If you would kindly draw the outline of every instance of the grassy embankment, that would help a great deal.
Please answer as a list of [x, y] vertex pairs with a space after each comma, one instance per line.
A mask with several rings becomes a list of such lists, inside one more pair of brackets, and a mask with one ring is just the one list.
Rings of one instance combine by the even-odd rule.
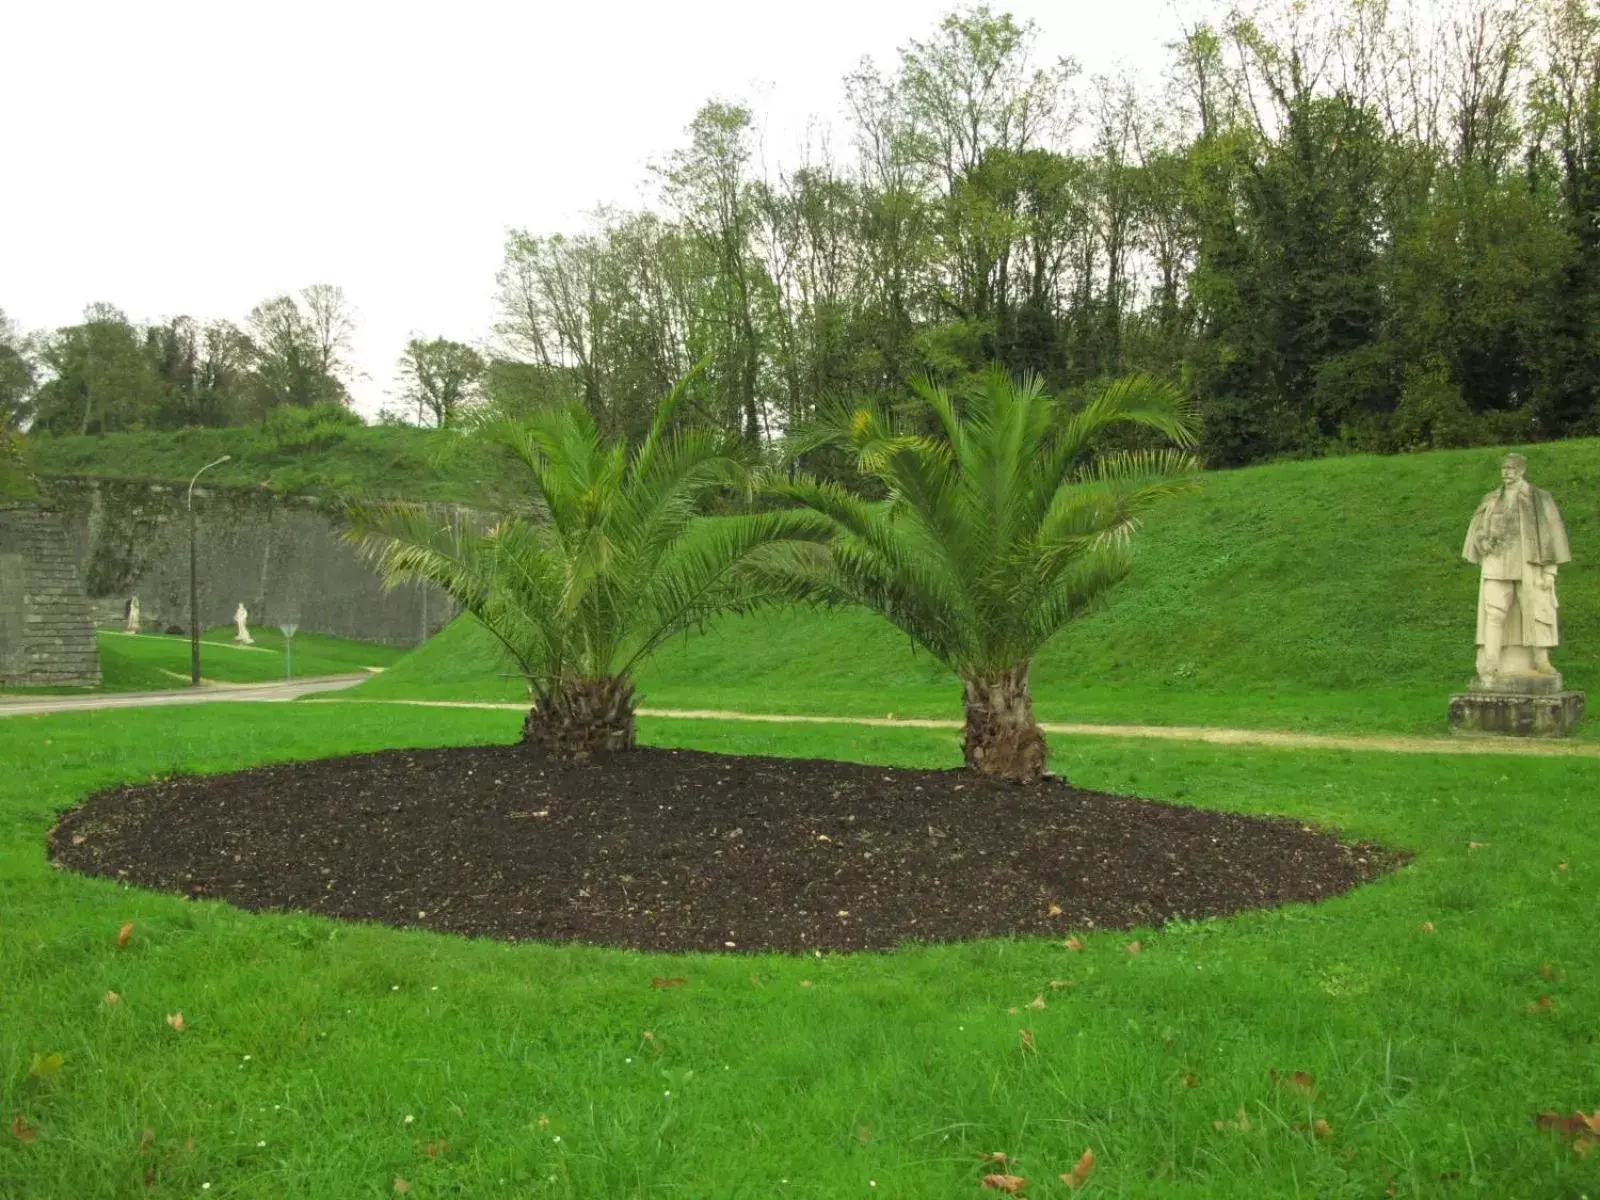
[[[1498, 483], [1498, 452], [1474, 450], [1386, 458], [1352, 457], [1207, 474], [1200, 494], [1173, 501], [1151, 515], [1138, 537], [1136, 569], [1103, 610], [1071, 625], [1036, 660], [1032, 686], [1042, 720], [1234, 725], [1326, 731], [1443, 732], [1448, 692], [1462, 689], [1472, 672], [1477, 569], [1459, 558], [1466, 527], [1480, 497]], [[720, 619], [709, 631], [671, 645], [642, 671], [638, 689], [646, 706], [851, 715], [959, 716], [959, 690], [952, 676], [872, 614], [791, 610]], [[1539, 445], [1528, 452], [1531, 481], [1553, 492], [1567, 522], [1575, 560], [1560, 576], [1564, 644], [1554, 657], [1572, 687], [1600, 685], [1600, 440]], [[526, 693], [485, 633], [462, 621], [353, 694], [357, 698], [517, 699]]]
[[206, 480], [216, 485], [263, 486], [274, 492], [334, 496], [385, 497], [435, 501], [472, 501], [486, 472], [483, 456], [463, 459], [440, 455], [443, 440], [437, 432], [406, 427], [364, 427], [336, 424], [293, 429], [255, 426], [82, 436], [37, 436], [30, 442], [30, 465], [46, 478], [57, 475], [186, 482], [198, 467], [228, 454], [233, 459], [207, 472]]
[[[186, 636], [157, 634], [129, 635], [118, 631], [98, 630], [102, 680], [99, 688], [4, 689], [0, 695], [70, 694], [76, 695], [168, 689], [189, 686], [191, 644]], [[274, 629], [253, 629], [254, 647], [235, 646], [233, 625], [209, 629], [202, 637], [202, 678], [204, 682], [242, 684], [280, 681], [289, 669], [282, 633]], [[403, 648], [306, 633], [293, 638], [292, 678], [357, 673], [370, 668], [387, 668], [408, 653]]]
[[[1001, 940], [858, 956], [655, 956], [590, 947], [498, 944], [293, 915], [254, 915], [50, 870], [41, 848], [54, 814], [95, 788], [175, 771], [219, 771], [293, 757], [515, 738], [517, 714], [366, 707], [232, 706], [0, 720], [0, 1194], [44, 1200], [131, 1195], [329, 1198], [413, 1196], [978, 1197], [983, 1154], [1006, 1152], [1037, 1197], [1069, 1194], [1055, 1180], [1090, 1146], [1099, 1160], [1086, 1195], [1166, 1198], [1600, 1195], [1600, 1153], [1580, 1159], [1533, 1115], [1600, 1107], [1600, 981], [1587, 914], [1600, 909], [1600, 843], [1592, 761], [1298, 752], [1057, 738], [1053, 761], [1081, 785], [1245, 812], [1282, 813], [1417, 851], [1401, 873], [1323, 904], [1130, 933], [1081, 932], [1088, 949], [1072, 953], [1057, 939]], [[955, 733], [830, 727], [763, 728], [644, 720], [648, 742], [931, 766], [959, 762]], [[1273, 1082], [1299, 1070], [1313, 1077], [1310, 1090]], [[656, 990], [656, 977], [684, 977], [684, 987]]]

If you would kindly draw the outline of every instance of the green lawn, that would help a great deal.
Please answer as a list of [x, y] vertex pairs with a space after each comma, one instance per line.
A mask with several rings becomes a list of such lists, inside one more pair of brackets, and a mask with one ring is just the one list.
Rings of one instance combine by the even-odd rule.
[[[37, 1140], [0, 1130], [0, 1196], [82, 1199], [125, 1196], [348, 1197], [413, 1196], [979, 1197], [984, 1152], [1012, 1154], [1034, 1197], [1069, 1194], [1055, 1178], [1091, 1146], [1099, 1162], [1085, 1195], [1133, 1197], [1600, 1197], [1600, 1152], [1581, 1158], [1532, 1121], [1536, 1111], [1600, 1108], [1600, 974], [1591, 919], [1600, 908], [1600, 839], [1591, 762], [1258, 750], [1058, 738], [1054, 765], [1080, 784], [1239, 811], [1286, 814], [1417, 851], [1401, 873], [1327, 903], [1135, 934], [1086, 932], [1082, 954], [1051, 940], [1003, 940], [854, 956], [654, 956], [596, 948], [496, 944], [290, 915], [254, 915], [51, 871], [41, 849], [54, 813], [94, 788], [155, 775], [388, 747], [513, 739], [517, 714], [350, 705], [304, 704], [88, 714], [0, 720], [0, 1117]], [[956, 734], [841, 727], [746, 727], [644, 720], [642, 736], [655, 743], [920, 765], [957, 763]], [[1274, 1084], [1272, 1072], [1311, 1074], [1314, 1096]], [[684, 976], [682, 989], [653, 990], [652, 976]], [[1324, 1119], [1331, 1137], [1302, 1132]]]
[[[103, 680], [99, 688], [10, 689], [5, 694], [119, 692], [169, 689], [189, 686], [191, 675], [191, 645], [187, 636], [158, 634], [127, 635], [119, 631], [101, 630], [97, 632]], [[253, 630], [254, 648], [234, 645], [234, 625], [210, 628], [202, 637], [202, 679], [225, 683], [254, 683], [284, 680], [287, 667], [283, 635], [275, 629]], [[361, 672], [368, 668], [385, 668], [403, 658], [408, 651], [402, 648], [306, 633], [293, 638], [293, 678]]]
[[319, 497], [360, 496], [449, 501], [477, 501], [500, 469], [487, 466], [483, 457], [455, 458], [440, 454], [448, 441], [433, 430], [390, 426], [334, 427], [306, 436], [284, 438], [256, 425], [78, 436], [37, 436], [30, 441], [31, 465], [46, 478], [57, 475], [150, 480], [187, 484], [197, 467], [227, 454], [232, 459], [206, 474], [211, 486], [266, 487], [277, 493], [314, 495]]
[[[1497, 451], [1471, 450], [1392, 457], [1355, 456], [1207, 474], [1200, 495], [1175, 499], [1152, 514], [1138, 535], [1135, 571], [1101, 610], [1071, 625], [1037, 658], [1032, 678], [1037, 707], [1042, 719], [1172, 724], [1199, 723], [1340, 732], [1443, 733], [1449, 692], [1463, 689], [1472, 672], [1477, 569], [1459, 557], [1466, 527], [1482, 494], [1498, 484]], [[645, 704], [861, 715], [960, 716], [955, 678], [870, 613], [797, 610], [728, 617], [666, 648], [640, 673], [639, 690]], [[1567, 523], [1575, 559], [1560, 575], [1564, 645], [1553, 656], [1573, 688], [1600, 683], [1600, 439], [1547, 443], [1528, 450], [1530, 480], [1553, 491]], [[365, 696], [508, 699], [526, 694], [486, 634], [463, 621], [360, 690]]]

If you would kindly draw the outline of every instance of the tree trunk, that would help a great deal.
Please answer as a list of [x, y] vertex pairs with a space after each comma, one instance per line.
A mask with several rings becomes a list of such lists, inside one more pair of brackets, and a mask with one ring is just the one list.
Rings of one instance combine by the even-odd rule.
[[565, 680], [540, 697], [525, 719], [522, 744], [538, 748], [552, 758], [580, 763], [597, 756], [635, 748], [635, 720], [632, 685], [625, 678], [612, 676]]
[[1045, 739], [1034, 717], [1028, 682], [1029, 663], [1005, 670], [975, 674], [963, 679], [965, 717], [964, 756], [967, 766], [993, 776], [1025, 784], [1037, 781], [1045, 770], [1048, 753]]

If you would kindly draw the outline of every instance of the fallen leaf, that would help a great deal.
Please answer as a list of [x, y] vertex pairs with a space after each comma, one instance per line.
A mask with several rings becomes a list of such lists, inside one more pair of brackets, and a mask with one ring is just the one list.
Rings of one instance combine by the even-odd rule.
[[177, 1032], [185, 1032], [186, 1026], [183, 1015], [181, 1011], [173, 1014], [168, 1014], [165, 1019], [167, 1024]]
[[1050, 989], [1057, 990], [1075, 986], [1075, 980], [1058, 980], [1052, 979], [1049, 983]]
[[154, 1189], [156, 1182], [156, 1173], [153, 1167], [146, 1170], [144, 1176], [144, 1184], [147, 1189]]
[[1019, 1011], [1019, 1007], [1013, 1006], [1007, 1009], [1008, 1015], [1017, 1015]]
[[1037, 1051], [1032, 1032], [1027, 1029], [1020, 1029], [1019, 1032], [1023, 1048], [1027, 1051], [1037, 1053]]
[[550, 1122], [548, 1116], [541, 1114], [537, 1120], [537, 1124], [540, 1129], [545, 1129], [549, 1127]]
[[74, 846], [80, 846], [87, 840], [86, 836], [82, 834], [73, 834], [71, 838], [71, 844]]
[[425, 1146], [423, 1151], [426, 1156], [431, 1159], [436, 1158], [447, 1149], [448, 1143], [441, 1139], [440, 1141], [429, 1143]]
[[1313, 1124], [1312, 1130], [1315, 1137], [1319, 1139], [1325, 1139], [1330, 1137], [1334, 1134], [1331, 1125], [1324, 1119], [1318, 1117]]
[[980, 1161], [1003, 1167], [1008, 1164], [1011, 1160], [1010, 1156], [1003, 1152], [979, 1153]]
[[1199, 1083], [1198, 1077], [1192, 1073], [1185, 1073], [1182, 1078], [1183, 1083], [1185, 1087], [1192, 1088], [1197, 1087]]
[[1569, 1116], [1563, 1116], [1550, 1111], [1541, 1112], [1535, 1115], [1536, 1125], [1540, 1128], [1553, 1130], [1566, 1136], [1572, 1137], [1582, 1134], [1600, 1134], [1600, 1108], [1593, 1115], [1587, 1115], [1581, 1112], [1575, 1112]]
[[858, 1127], [857, 1134], [858, 1141], [864, 1144], [869, 1143], [871, 1134], [867, 1126]]
[[1214, 1128], [1218, 1130], [1229, 1129], [1234, 1129], [1242, 1131], [1247, 1131], [1251, 1129], [1251, 1123], [1245, 1108], [1241, 1105], [1237, 1109], [1235, 1121], [1224, 1121], [1218, 1120], [1213, 1122]]
[[1281, 1076], [1274, 1070], [1270, 1070], [1269, 1074], [1274, 1083], [1282, 1086], [1286, 1085], [1303, 1095], [1309, 1096], [1315, 1093], [1314, 1079], [1307, 1073], [1303, 1071], [1296, 1071], [1291, 1074]]
[[1437, 931], [1433, 922], [1429, 921], [1424, 921], [1420, 927], [1423, 932], [1431, 934]]
[[1047, 916], [1054, 917], [1063, 915], [1063, 909], [1058, 904], [1052, 903], [1048, 907], [1047, 912]]
[[759, 987], [763, 986], [760, 976], [752, 974], [750, 980], [753, 986]]
[[1065, 940], [1065, 948], [1072, 951], [1082, 951], [1086, 948], [1085, 943], [1081, 941], [1078, 937], [1072, 936]]
[[129, 922], [122, 925], [120, 929], [116, 940], [116, 944], [119, 949], [125, 947], [128, 943], [134, 928], [133, 922]]
[[119, 994], [114, 991], [109, 991], [105, 992], [104, 1001], [108, 1006], [114, 1006], [119, 1003], [121, 998]]
[[1539, 997], [1537, 1001], [1528, 1003], [1528, 1011], [1532, 1013], [1545, 1012], [1553, 1010], [1554, 1004], [1552, 997], [1547, 994]]
[[155, 1130], [151, 1127], [145, 1127], [141, 1132], [139, 1142], [139, 1150], [141, 1154], [148, 1154], [152, 1145], [156, 1135]]
[[813, 983], [809, 980], [800, 980], [798, 986], [802, 988], [811, 988]]
[[1484, 848], [1489, 844], [1470, 841], [1466, 844], [1469, 850], [1474, 850]]
[[11, 1133], [18, 1140], [26, 1144], [36, 1142], [39, 1135], [37, 1127], [28, 1123], [20, 1113], [14, 1113], [13, 1121], [11, 1125]]
[[1556, 870], [1562, 873], [1566, 873], [1569, 868], [1568, 862], [1563, 860], [1556, 864]]
[[1060, 1178], [1069, 1189], [1078, 1190], [1085, 1184], [1095, 1164], [1095, 1157], [1091, 1148], [1087, 1148], [1069, 1173], [1062, 1174]]
[[1539, 975], [1548, 981], [1557, 981], [1566, 979], [1566, 972], [1557, 970], [1553, 964], [1547, 963], [1540, 967]]
[[28, 1073], [30, 1077], [39, 1078], [48, 1078], [59, 1073], [64, 1063], [63, 1055], [57, 1051], [49, 1054], [42, 1054], [35, 1052], [32, 1056], [30, 1068]]
[[404, 1178], [396, 1177], [393, 1185], [394, 1191], [401, 1193], [409, 1193], [411, 1186]]
[[187, 1138], [183, 1147], [186, 1153], [194, 1153], [195, 1145], [193, 1138]]
[[1038, 995], [1025, 1006], [1032, 1010], [1042, 1010], [1046, 1008], [1046, 1003], [1042, 995]]
[[1024, 1177], [1008, 1174], [989, 1174], [982, 1177], [981, 1184], [983, 1188], [1003, 1192], [1014, 1195], [1021, 1195], [1027, 1183]]
[[1129, 954], [1136, 955], [1141, 953], [1142, 949], [1142, 943], [1139, 939], [1127, 944], [1126, 949]]
[[685, 985], [687, 981], [684, 977], [653, 977], [651, 983], [652, 987], [658, 989], [667, 989], [680, 987]]

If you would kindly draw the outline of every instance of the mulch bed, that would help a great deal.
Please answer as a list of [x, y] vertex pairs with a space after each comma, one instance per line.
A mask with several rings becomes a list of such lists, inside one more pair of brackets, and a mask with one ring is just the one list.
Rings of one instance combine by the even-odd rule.
[[576, 941], [657, 951], [786, 951], [888, 949], [900, 944], [1012, 935], [1046, 935], [1199, 918], [1335, 895], [1397, 867], [1407, 856], [1368, 844], [1348, 844], [1291, 820], [1255, 818], [1076, 789], [1053, 779], [1027, 789], [952, 770], [912, 770], [817, 760], [729, 756], [686, 750], [642, 749], [587, 766], [561, 765], [515, 745], [384, 752], [128, 786], [97, 794], [63, 817], [50, 836], [51, 856], [64, 868], [254, 910], [285, 909], [509, 940]]

